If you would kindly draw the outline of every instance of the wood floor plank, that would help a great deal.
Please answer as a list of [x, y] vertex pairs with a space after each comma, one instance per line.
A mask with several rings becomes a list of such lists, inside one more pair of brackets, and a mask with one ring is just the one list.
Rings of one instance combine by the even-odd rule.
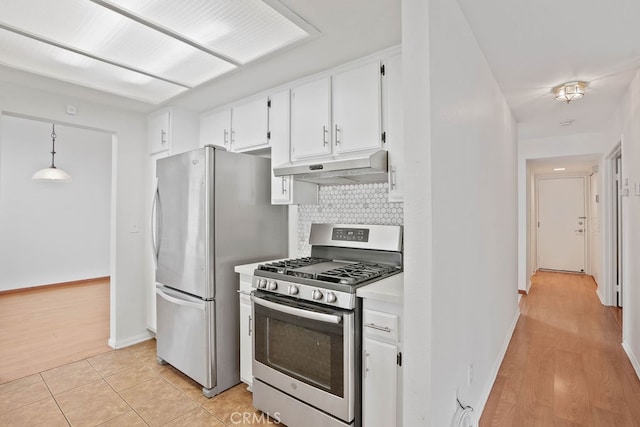
[[500, 383], [491, 392], [480, 420], [480, 426], [609, 426], [640, 426], [640, 381], [621, 346], [621, 328], [609, 308], [602, 306], [596, 294], [596, 285], [591, 276], [540, 271], [533, 276], [531, 291], [521, 299], [521, 315], [498, 374]]
[[92, 356], [111, 350], [107, 343], [109, 336], [109, 279], [100, 279], [79, 284], [45, 287], [32, 290], [0, 295], [0, 384], [38, 372]]
[[582, 360], [581, 355], [563, 350], [557, 350], [555, 353], [554, 368], [554, 392], [553, 390], [554, 414], [556, 417], [582, 425], [593, 425], [588, 391], [586, 374]]

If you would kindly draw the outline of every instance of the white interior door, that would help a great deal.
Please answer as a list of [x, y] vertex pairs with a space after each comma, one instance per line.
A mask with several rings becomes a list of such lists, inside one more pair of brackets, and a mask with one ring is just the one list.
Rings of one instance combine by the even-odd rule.
[[576, 272], [585, 272], [585, 244], [586, 226], [585, 203], [585, 177], [567, 177], [565, 178], [546, 178], [537, 180], [538, 206], [538, 268], [545, 269]]

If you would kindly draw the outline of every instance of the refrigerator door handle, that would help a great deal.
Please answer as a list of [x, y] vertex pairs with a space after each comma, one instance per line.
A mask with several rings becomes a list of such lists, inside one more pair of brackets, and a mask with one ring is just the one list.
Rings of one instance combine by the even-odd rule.
[[192, 302], [180, 299], [170, 296], [161, 290], [156, 288], [156, 293], [162, 298], [172, 303], [183, 306], [188, 307], [195, 308], [202, 311], [205, 311], [205, 305]]
[[158, 233], [158, 227], [157, 208], [159, 196], [158, 180], [156, 177], [155, 184], [155, 190], [151, 210], [151, 216], [150, 220], [151, 226], [151, 243], [153, 250], [153, 255], [154, 263], [157, 270], [158, 264], [159, 246], [156, 241]]

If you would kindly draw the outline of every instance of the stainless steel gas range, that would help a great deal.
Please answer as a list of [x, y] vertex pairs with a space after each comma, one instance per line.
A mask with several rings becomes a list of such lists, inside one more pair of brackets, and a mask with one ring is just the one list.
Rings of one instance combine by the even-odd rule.
[[253, 345], [253, 405], [290, 427], [341, 426], [361, 426], [361, 302], [356, 296], [356, 289], [389, 277], [402, 271], [402, 226], [375, 225], [312, 224], [309, 241], [312, 245], [310, 257], [287, 260], [260, 265], [254, 272], [252, 302], [254, 324]]

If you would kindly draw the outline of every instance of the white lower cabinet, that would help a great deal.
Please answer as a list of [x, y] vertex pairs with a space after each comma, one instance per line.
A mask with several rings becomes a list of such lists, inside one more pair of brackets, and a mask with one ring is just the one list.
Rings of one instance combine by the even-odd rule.
[[398, 351], [398, 346], [369, 338], [363, 338], [363, 353], [364, 389], [363, 410], [364, 426], [369, 427], [387, 427], [396, 426], [397, 376], [396, 364]]
[[240, 332], [240, 377], [241, 381], [247, 384], [251, 390], [252, 382], [252, 361], [253, 357], [252, 350], [252, 344], [253, 322], [250, 296], [252, 276], [250, 275], [240, 274], [239, 300]]
[[363, 387], [362, 408], [363, 426], [370, 427], [388, 427], [401, 426], [401, 363], [400, 323], [402, 306], [365, 299], [363, 315], [363, 346], [362, 359], [363, 373]]

